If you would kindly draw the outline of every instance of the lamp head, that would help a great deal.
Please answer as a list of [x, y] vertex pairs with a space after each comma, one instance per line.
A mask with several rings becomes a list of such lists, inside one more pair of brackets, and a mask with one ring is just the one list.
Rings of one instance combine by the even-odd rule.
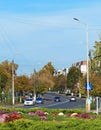
[[79, 19], [75, 18], [72, 18], [75, 20], [79, 22]]

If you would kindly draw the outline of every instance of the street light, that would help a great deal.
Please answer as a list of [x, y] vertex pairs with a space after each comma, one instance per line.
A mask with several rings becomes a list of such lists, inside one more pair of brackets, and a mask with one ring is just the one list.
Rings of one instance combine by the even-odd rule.
[[79, 19], [75, 18], [73, 18], [74, 20], [79, 22], [83, 25], [85, 26], [86, 32], [86, 50], [87, 64], [87, 68], [86, 66], [87, 70], [87, 80], [86, 78], [87, 82], [87, 87], [86, 85], [87, 89], [87, 93], [86, 104], [86, 111], [89, 112], [90, 110], [90, 101], [89, 97], [90, 99], [89, 92], [89, 51], [88, 53], [89, 49], [88, 38], [88, 24], [84, 23], [82, 23]]
[[16, 104], [15, 103], [14, 94], [14, 76], [15, 78], [14, 69], [15, 69], [14, 66], [14, 60], [12, 60], [12, 105]]

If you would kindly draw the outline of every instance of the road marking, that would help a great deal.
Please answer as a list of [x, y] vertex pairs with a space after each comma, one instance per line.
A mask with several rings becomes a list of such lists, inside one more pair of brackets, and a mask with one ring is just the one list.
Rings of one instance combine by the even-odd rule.
[[45, 107], [48, 106], [46, 107], [55, 106], [58, 104], [63, 104], [69, 102], [69, 100], [66, 101], [53, 104], [52, 104], [41, 106], [38, 107]]

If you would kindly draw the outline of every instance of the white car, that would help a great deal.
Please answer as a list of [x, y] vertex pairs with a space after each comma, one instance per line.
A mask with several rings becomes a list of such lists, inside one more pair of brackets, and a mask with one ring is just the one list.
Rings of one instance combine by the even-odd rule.
[[28, 98], [24, 101], [24, 105], [28, 106], [33, 105], [34, 105], [34, 102], [32, 98]]
[[76, 102], [76, 97], [72, 96], [70, 98], [70, 102]]

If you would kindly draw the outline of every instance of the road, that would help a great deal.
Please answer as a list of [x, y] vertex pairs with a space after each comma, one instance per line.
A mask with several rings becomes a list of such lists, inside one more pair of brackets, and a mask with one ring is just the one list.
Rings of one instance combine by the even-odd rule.
[[[85, 100], [77, 98], [76, 102], [71, 102], [69, 101], [69, 97], [64, 95], [61, 95], [54, 93], [47, 93], [45, 94], [44, 95], [44, 103], [42, 104], [36, 104], [32, 106], [22, 106], [22, 107], [27, 109], [28, 108], [33, 108], [37, 107], [42, 108], [54, 108], [58, 109], [59, 108], [64, 109], [68, 108], [69, 109], [80, 108], [84, 108], [85, 106]], [[61, 98], [61, 102], [54, 102], [54, 97], [56, 96], [59, 95]]]

